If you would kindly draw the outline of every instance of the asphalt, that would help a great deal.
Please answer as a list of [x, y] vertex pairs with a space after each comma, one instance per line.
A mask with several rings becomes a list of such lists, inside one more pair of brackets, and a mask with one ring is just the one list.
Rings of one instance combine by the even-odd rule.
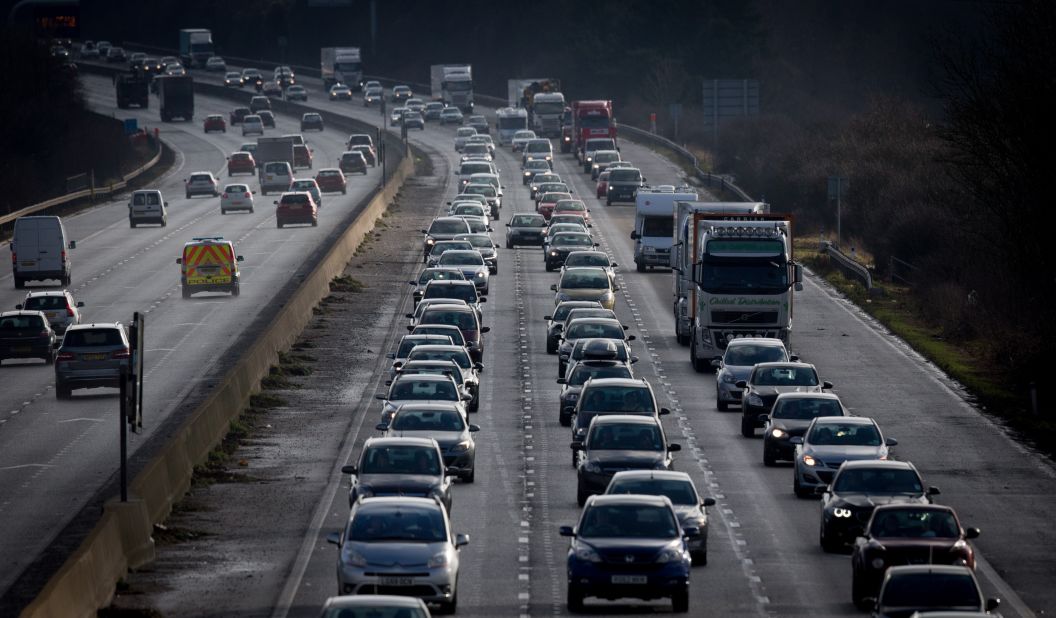
[[[714, 377], [692, 372], [687, 349], [674, 342], [669, 272], [634, 273], [630, 239], [633, 205], [606, 206], [593, 198], [593, 184], [560, 154], [554, 167], [591, 206], [595, 234], [621, 266], [617, 313], [637, 337], [635, 373], [650, 380], [662, 403], [675, 411], [663, 420], [670, 440], [684, 445], [675, 466], [692, 474], [701, 492], [719, 501], [710, 511], [709, 564], [692, 572], [691, 613], [716, 615], [861, 616], [851, 604], [849, 557], [822, 553], [817, 542], [819, 503], [793, 497], [790, 468], [764, 468], [760, 441], [740, 438], [738, 413], [718, 413], [714, 406]], [[1056, 494], [1052, 464], [1019, 444], [985, 414], [967, 404], [956, 385], [811, 274], [796, 301], [791, 349], [820, 370], [854, 414], [875, 417], [887, 435], [900, 439], [894, 456], [916, 463], [928, 483], [943, 489], [938, 501], [956, 507], [964, 524], [980, 527], [978, 574], [986, 594], [1003, 598], [1003, 616], [1038, 616], [1056, 607], [1051, 513]], [[456, 486], [453, 514], [454, 528], [473, 537], [463, 555], [459, 614], [478, 616], [566, 615], [564, 564], [567, 542], [556, 534], [558, 526], [576, 521], [575, 474], [569, 462], [569, 431], [557, 423], [556, 357], [545, 354], [544, 316], [552, 307], [554, 273], [545, 273], [539, 249], [500, 249], [501, 274], [494, 279], [485, 312], [488, 334], [478, 440], [477, 483]], [[315, 472], [325, 479], [312, 507], [300, 510], [299, 532], [268, 539], [282, 581], [252, 588], [258, 595], [250, 615], [309, 616], [336, 590], [335, 549], [323, 540], [347, 517], [347, 479], [336, 471], [371, 432], [381, 405], [369, 398], [384, 363], [378, 363], [368, 378], [363, 371], [345, 395], [350, 416], [344, 430], [326, 446], [338, 461], [320, 461]], [[501, 245], [503, 225], [513, 213], [531, 210], [514, 158], [505, 150], [498, 157], [506, 188], [502, 216], [493, 236]], [[653, 183], [677, 183], [678, 169], [655, 153], [624, 140], [623, 157], [636, 163]], [[452, 130], [430, 127], [410, 138], [453, 165]], [[663, 603], [599, 604], [589, 613], [628, 615], [668, 611]], [[355, 104], [310, 101], [310, 105], [343, 110], [360, 118], [379, 117]], [[455, 191], [439, 182], [435, 188], [436, 210]], [[407, 292], [393, 296], [392, 316], [405, 313]], [[334, 389], [322, 376], [311, 388]], [[178, 603], [170, 613], [181, 616]]]

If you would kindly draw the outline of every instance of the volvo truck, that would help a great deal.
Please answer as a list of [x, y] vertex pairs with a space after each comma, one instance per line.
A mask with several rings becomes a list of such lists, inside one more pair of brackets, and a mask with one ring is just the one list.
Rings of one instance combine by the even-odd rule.
[[363, 84], [363, 71], [360, 47], [322, 47], [320, 51], [320, 60], [321, 74], [324, 90], [328, 92], [334, 84], [341, 83], [355, 90], [361, 89]]
[[204, 67], [209, 58], [214, 55], [214, 48], [210, 29], [191, 28], [179, 30], [179, 56], [184, 66], [189, 69], [195, 66]]
[[447, 106], [458, 107], [463, 113], [471, 113], [474, 107], [472, 66], [468, 64], [447, 64], [443, 65], [432, 65], [430, 70], [431, 84], [431, 92], [433, 100], [440, 101]]

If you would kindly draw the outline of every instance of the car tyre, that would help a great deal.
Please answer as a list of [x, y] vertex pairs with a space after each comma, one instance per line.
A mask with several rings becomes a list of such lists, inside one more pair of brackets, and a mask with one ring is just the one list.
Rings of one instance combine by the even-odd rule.
[[25, 285], [25, 280], [21, 279], [22, 278], [15, 277], [14, 279], [14, 283], [15, 289], [23, 289]]
[[136, 224], [134, 220], [130, 219], [129, 224], [130, 222], [130, 228], [136, 228]]
[[754, 425], [748, 417], [742, 416], [741, 421], [741, 435], [746, 438], [750, 438], [754, 437], [755, 433], [755, 429]]
[[471, 484], [475, 482], [475, 465], [468, 473], [465, 473], [460, 477], [463, 482]]
[[318, 225], [318, 220], [314, 218], [311, 224], [313, 227], [317, 227]]
[[823, 551], [827, 553], [834, 553], [838, 552], [840, 548], [839, 544], [832, 541], [825, 533], [825, 527], [823, 522], [820, 527], [819, 536], [819, 543]]
[[707, 550], [706, 545], [701, 549], [691, 552], [692, 566], [706, 566], [708, 562]]
[[638, 261], [635, 262], [637, 272], [642, 273], [642, 272], [646, 272], [646, 267], [642, 262]]
[[569, 427], [571, 424], [571, 416], [566, 414], [562, 412], [559, 412], [559, 422], [561, 426], [565, 427]]
[[716, 399], [716, 406], [717, 410], [721, 412], [725, 412], [729, 410], [729, 404], [721, 399]]
[[50, 351], [43, 359], [46, 365], [53, 365], [55, 361], [55, 351]]
[[237, 283], [232, 289], [232, 296], [238, 297], [240, 294], [240, 287]]
[[438, 609], [438, 613], [446, 615], [449, 614], [455, 614], [457, 611], [457, 588], [455, 593], [450, 601], [443, 602], [439, 603]]
[[506, 242], [506, 249], [513, 249], [514, 247], [513, 243], [508, 240]]
[[569, 582], [567, 591], [566, 604], [569, 612], [574, 613], [580, 613], [584, 611], [584, 593], [574, 584]]
[[857, 569], [852, 569], [852, 590], [851, 594], [852, 598], [852, 603], [860, 610], [865, 611], [869, 609], [868, 605], [865, 600], [867, 595], [860, 577], [859, 577]]
[[800, 484], [798, 474], [794, 472], [793, 491], [797, 498], [808, 498], [811, 494]]
[[56, 398], [61, 400], [68, 399], [72, 398], [72, 390], [66, 385], [60, 382], [56, 382]]
[[769, 450], [764, 448], [763, 457], [763, 462], [765, 467], [772, 467], [776, 465], [776, 459], [773, 455]]
[[558, 350], [558, 346], [557, 342], [552, 340], [548, 338], [547, 343], [547, 354], [556, 354]]
[[675, 590], [671, 598], [672, 606], [672, 611], [675, 613], [688, 613], [689, 609], [689, 593], [688, 586], [684, 586]]
[[590, 494], [581, 484], [577, 486], [577, 502], [579, 507], [583, 507]]

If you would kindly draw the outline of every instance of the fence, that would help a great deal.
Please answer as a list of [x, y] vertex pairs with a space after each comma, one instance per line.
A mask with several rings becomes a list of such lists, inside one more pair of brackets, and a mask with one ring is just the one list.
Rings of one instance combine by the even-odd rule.
[[920, 272], [919, 267], [897, 258], [892, 255], [889, 259], [889, 279], [891, 283], [900, 282], [908, 286], [912, 286], [916, 283], [916, 279]]

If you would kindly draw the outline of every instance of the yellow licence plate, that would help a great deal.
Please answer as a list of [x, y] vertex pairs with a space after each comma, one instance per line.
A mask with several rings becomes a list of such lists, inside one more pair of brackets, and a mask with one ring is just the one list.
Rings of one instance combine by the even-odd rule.
[[188, 285], [215, 284], [223, 284], [232, 282], [230, 276], [218, 276], [216, 277], [192, 277], [187, 279]]

